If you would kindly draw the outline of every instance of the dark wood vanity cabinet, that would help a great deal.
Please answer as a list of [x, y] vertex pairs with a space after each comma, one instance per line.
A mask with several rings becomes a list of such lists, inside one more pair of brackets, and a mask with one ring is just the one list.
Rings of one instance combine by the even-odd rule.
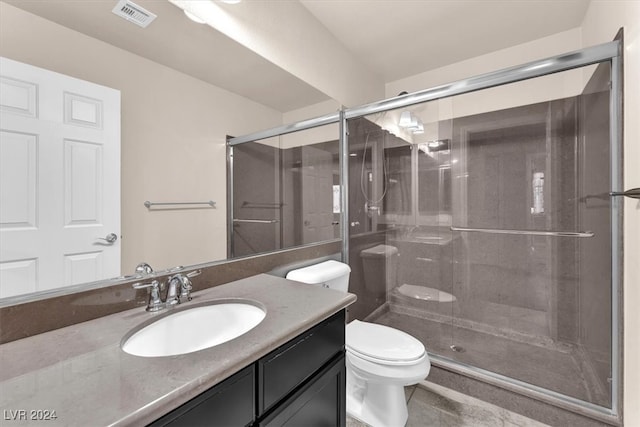
[[255, 384], [254, 365], [246, 368], [171, 412], [150, 425], [154, 427], [167, 426], [175, 427], [218, 426], [244, 426], [251, 425], [255, 419], [255, 406], [253, 397]]
[[264, 427], [295, 426], [305, 427], [309, 426], [344, 427], [346, 423], [346, 409], [345, 405], [346, 377], [345, 356], [341, 354], [304, 384], [282, 403], [275, 406], [273, 411], [258, 420], [255, 426]]
[[293, 426], [346, 426], [346, 374], [344, 348], [345, 336], [345, 311], [343, 310], [306, 331], [239, 372], [151, 424], [152, 427], [167, 426], [175, 427], [186, 426], [254, 426], [258, 427]]

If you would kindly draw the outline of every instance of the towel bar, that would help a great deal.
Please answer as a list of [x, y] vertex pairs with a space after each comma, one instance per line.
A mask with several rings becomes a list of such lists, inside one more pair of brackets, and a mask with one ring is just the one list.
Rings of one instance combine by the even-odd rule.
[[149, 208], [153, 206], [163, 206], [186, 205], [207, 205], [211, 207], [215, 207], [215, 202], [210, 200], [209, 201], [201, 202], [155, 202], [145, 201], [144, 204], [145, 207]]

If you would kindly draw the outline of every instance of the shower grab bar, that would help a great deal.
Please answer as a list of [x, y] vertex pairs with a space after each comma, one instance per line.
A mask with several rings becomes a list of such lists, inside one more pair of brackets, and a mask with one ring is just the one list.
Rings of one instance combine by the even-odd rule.
[[621, 196], [628, 197], [636, 199], [640, 199], [640, 187], [636, 188], [634, 188], [626, 191], [620, 192], [610, 192], [609, 195], [612, 196]]
[[473, 228], [451, 226], [450, 231], [471, 232], [475, 232], [493, 234], [527, 235], [544, 236], [569, 237], [588, 238], [594, 236], [594, 233], [590, 231], [578, 232], [550, 231], [525, 230], [505, 229], [474, 228]]
[[275, 219], [270, 220], [250, 219], [235, 219], [234, 217], [233, 222], [236, 223], [248, 223], [269, 224], [274, 224], [279, 222], [279, 220]]
[[150, 208], [153, 206], [163, 206], [186, 205], [207, 205], [211, 207], [215, 207], [216, 203], [215, 201], [209, 200], [210, 201], [200, 202], [155, 202], [145, 201], [144, 204], [145, 207]]

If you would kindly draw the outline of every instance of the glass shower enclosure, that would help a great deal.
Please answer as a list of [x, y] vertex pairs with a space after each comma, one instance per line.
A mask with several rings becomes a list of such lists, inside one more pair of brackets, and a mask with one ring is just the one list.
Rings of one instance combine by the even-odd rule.
[[[606, 421], [619, 417], [620, 381], [621, 197], [614, 197], [621, 189], [621, 77], [618, 42], [614, 42], [358, 107], [303, 122], [229, 140], [229, 235], [231, 256], [268, 251], [334, 238], [342, 238], [342, 259], [351, 266], [350, 291], [359, 297], [349, 309], [349, 319], [368, 320], [406, 331], [424, 343], [433, 365]], [[312, 217], [324, 224], [311, 231]]]
[[[488, 379], [504, 381], [522, 390], [531, 391], [605, 415], [616, 409], [618, 290], [620, 209], [611, 193], [619, 184], [620, 166], [615, 86], [610, 59], [522, 79], [516, 78], [523, 69], [507, 71], [501, 76], [515, 78], [511, 82], [487, 86], [443, 97], [457, 84], [425, 92], [420, 100], [373, 105], [347, 114], [349, 165], [349, 233], [348, 258], [353, 271], [349, 290], [359, 295], [351, 316], [401, 329], [422, 340], [435, 364]], [[457, 86], [473, 86], [473, 79]], [[480, 76], [488, 81], [496, 76]]]

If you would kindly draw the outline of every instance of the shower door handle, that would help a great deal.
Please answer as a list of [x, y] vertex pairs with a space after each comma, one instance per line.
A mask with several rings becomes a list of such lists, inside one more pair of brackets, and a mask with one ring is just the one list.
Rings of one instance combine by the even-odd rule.
[[618, 196], [629, 197], [635, 199], [640, 199], [640, 187], [636, 188], [635, 188], [622, 192], [609, 192], [610, 196]]

